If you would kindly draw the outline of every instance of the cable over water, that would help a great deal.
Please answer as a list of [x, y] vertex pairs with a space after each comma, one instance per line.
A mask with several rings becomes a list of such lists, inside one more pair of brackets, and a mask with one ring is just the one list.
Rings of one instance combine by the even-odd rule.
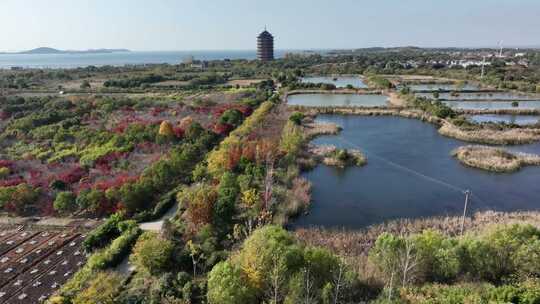
[[446, 187], [450, 189], [464, 194], [467, 190], [461, 188], [457, 186], [433, 177], [424, 174], [415, 170], [396, 163], [369, 151], [363, 148], [361, 148], [357, 145], [345, 139], [338, 135], [337, 138], [343, 142], [357, 149], [362, 150], [366, 152], [370, 155], [384, 162], [385, 163], [403, 171], [411, 173], [417, 176], [426, 180]]

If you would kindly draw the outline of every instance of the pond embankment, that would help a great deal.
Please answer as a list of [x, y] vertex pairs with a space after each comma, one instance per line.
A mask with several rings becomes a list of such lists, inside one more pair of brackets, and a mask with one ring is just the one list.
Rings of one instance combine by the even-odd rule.
[[352, 89], [344, 88], [331, 90], [313, 89], [301, 89], [288, 91], [285, 96], [285, 98], [289, 96], [305, 94], [318, 94], [325, 95], [346, 94], [372, 95], [383, 95], [384, 91], [380, 90], [376, 90], [367, 88], [356, 88]]

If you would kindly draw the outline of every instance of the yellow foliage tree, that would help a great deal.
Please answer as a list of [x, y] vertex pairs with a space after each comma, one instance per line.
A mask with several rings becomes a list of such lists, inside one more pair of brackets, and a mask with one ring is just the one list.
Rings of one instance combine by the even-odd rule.
[[239, 265], [243, 272], [250, 286], [260, 289], [269, 281], [268, 275], [274, 267], [277, 259], [287, 269], [292, 270], [299, 265], [302, 255], [301, 248], [295, 244], [294, 240], [290, 234], [280, 227], [268, 225], [256, 231], [245, 241], [242, 249], [237, 255], [233, 257], [233, 263]]
[[250, 206], [252, 206], [256, 204], [259, 199], [259, 195], [257, 189], [249, 189], [243, 192], [242, 193], [242, 201], [245, 205]]
[[174, 135], [174, 133], [172, 125], [169, 121], [163, 121], [160, 126], [159, 131], [159, 135], [165, 136], [169, 137]]
[[7, 177], [10, 173], [10, 169], [6, 167], [0, 167], [0, 178], [2, 178]]

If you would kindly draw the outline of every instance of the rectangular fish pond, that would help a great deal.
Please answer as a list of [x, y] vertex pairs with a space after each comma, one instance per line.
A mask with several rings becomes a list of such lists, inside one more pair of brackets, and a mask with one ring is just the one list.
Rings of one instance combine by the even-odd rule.
[[540, 109], [540, 101], [522, 101], [524, 100], [516, 101], [480, 101], [454, 100], [450, 101], [442, 101], [449, 106], [455, 109], [470, 110], [495, 110], [524, 109], [529, 110]]
[[450, 93], [446, 92], [442, 93], [435, 92], [431, 93], [416, 93], [415, 95], [419, 97], [423, 97], [433, 99], [435, 98], [434, 93], [438, 93], [439, 97], [438, 98], [442, 100], [462, 100], [481, 101], [485, 100], [498, 101], [523, 101], [540, 100], [540, 96], [536, 95], [531, 95], [508, 92], [452, 92]]
[[312, 83], [317, 84], [319, 83], [332, 84], [336, 86], [336, 88], [344, 88], [350, 85], [355, 88], [367, 88], [367, 86], [360, 77], [348, 76], [338, 76], [334, 77], [330, 76], [319, 76], [317, 77], [305, 77], [301, 79], [302, 82], [307, 83]]
[[411, 91], [427, 91], [450, 90], [454, 90], [458, 91], [463, 90], [477, 90], [480, 88], [476, 85], [467, 83], [467, 84], [462, 85], [450, 84], [415, 84], [405, 85], [410, 88]]
[[473, 122], [480, 123], [485, 123], [489, 122], [496, 123], [501, 123], [523, 125], [529, 125], [536, 124], [540, 123], [540, 115], [521, 115], [499, 114], [481, 114], [477, 115], [471, 115], [468, 119]]

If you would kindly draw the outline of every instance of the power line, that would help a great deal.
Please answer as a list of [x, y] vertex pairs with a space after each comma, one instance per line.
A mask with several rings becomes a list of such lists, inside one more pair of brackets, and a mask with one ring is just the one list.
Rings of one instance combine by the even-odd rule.
[[432, 182], [446, 187], [452, 190], [465, 194], [468, 190], [464, 189], [441, 180], [424, 174], [415, 170], [396, 163], [369, 151], [365, 149], [361, 148], [357, 145], [345, 139], [340, 136], [335, 136], [340, 140], [345, 143], [358, 149], [367, 152], [371, 156], [376, 158], [396, 168], [413, 174], [424, 179]]

